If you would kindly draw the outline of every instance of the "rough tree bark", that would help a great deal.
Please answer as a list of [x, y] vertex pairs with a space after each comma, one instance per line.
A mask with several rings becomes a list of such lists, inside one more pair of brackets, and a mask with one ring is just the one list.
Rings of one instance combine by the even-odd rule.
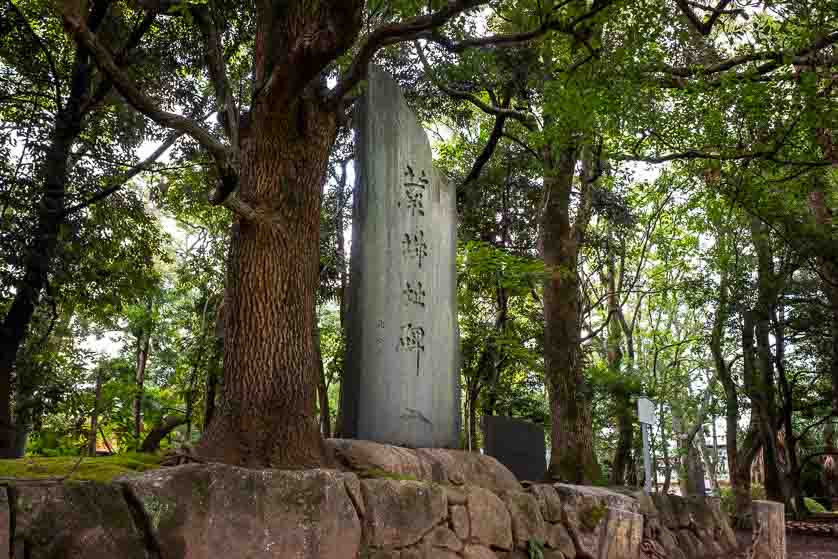
[[[587, 221], [590, 201], [586, 195], [575, 222], [571, 223], [571, 193], [579, 149], [568, 140], [566, 145], [554, 148], [548, 145], [543, 148], [542, 159], [544, 171], [544, 207], [541, 223], [541, 240], [544, 262], [549, 274], [544, 284], [544, 306], [545, 328], [544, 336], [545, 370], [552, 421], [550, 463], [547, 474], [548, 479], [561, 480], [573, 483], [589, 483], [599, 478], [600, 472], [593, 450], [593, 442], [590, 388], [583, 374], [580, 343], [580, 296], [577, 271], [579, 246]], [[587, 187], [588, 173], [583, 171], [582, 183]]]
[[752, 371], [749, 395], [759, 420], [759, 426], [762, 437], [763, 459], [765, 470], [765, 487], [767, 497], [771, 500], [786, 502], [781, 464], [783, 461], [777, 447], [777, 427], [776, 388], [770, 338], [771, 330], [770, 320], [774, 310], [778, 293], [777, 278], [775, 273], [767, 227], [757, 218], [752, 218], [751, 223], [752, 242], [757, 253], [757, 301], [755, 307], [745, 313], [746, 317], [745, 322], [750, 348], [745, 358], [749, 360]]

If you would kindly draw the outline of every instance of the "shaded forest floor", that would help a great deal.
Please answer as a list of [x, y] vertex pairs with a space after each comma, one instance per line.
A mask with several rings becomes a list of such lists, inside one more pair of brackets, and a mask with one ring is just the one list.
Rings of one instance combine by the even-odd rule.
[[[803, 534], [787, 533], [787, 559], [838, 559], [838, 537], [826, 537]], [[738, 531], [737, 536], [743, 550], [745, 550], [750, 543], [751, 535], [751, 531]], [[746, 556], [743, 551], [735, 556], [737, 558]]]

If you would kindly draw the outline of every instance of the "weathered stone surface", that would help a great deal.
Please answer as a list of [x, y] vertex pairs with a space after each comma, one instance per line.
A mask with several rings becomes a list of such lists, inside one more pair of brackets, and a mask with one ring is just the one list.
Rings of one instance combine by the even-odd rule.
[[459, 555], [453, 551], [431, 546], [428, 542], [424, 541], [419, 544], [401, 550], [401, 555], [399, 559], [459, 559]]
[[463, 548], [463, 543], [452, 530], [445, 526], [438, 526], [432, 530], [432, 532], [425, 537], [424, 541], [428, 543], [431, 547], [445, 549], [455, 552], [460, 552]]
[[534, 481], [543, 479], [546, 471], [546, 452], [545, 433], [542, 427], [526, 421], [510, 417], [490, 416], [483, 416], [482, 421], [484, 437], [484, 445], [486, 454], [494, 457], [511, 470], [518, 479]]
[[521, 490], [520, 485], [513, 474], [495, 459], [475, 452], [441, 449], [412, 449], [367, 441], [346, 439], [328, 439], [327, 444], [343, 467], [363, 475], [368, 472], [383, 472], [416, 479], [441, 483], [483, 487], [497, 493], [509, 490]]
[[356, 509], [357, 514], [361, 517], [365, 516], [365, 506], [361, 490], [360, 480], [355, 476], [346, 476], [344, 479], [345, 488], [353, 503]]
[[715, 538], [726, 552], [734, 550], [738, 548], [738, 542], [729, 518], [722, 505], [721, 498], [707, 498], [707, 504], [712, 513], [715, 523]]
[[564, 523], [570, 534], [579, 557], [583, 559], [598, 559], [600, 555], [601, 538], [604, 528], [607, 509], [603, 504], [595, 502], [584, 503], [576, 505], [563, 500]]
[[638, 512], [648, 518], [650, 517], [655, 518], [659, 517], [660, 515], [656, 507], [653, 499], [651, 495], [647, 495], [642, 491], [637, 491], [632, 494], [632, 497], [637, 501], [638, 507]]
[[550, 549], [544, 551], [544, 559], [566, 559], [566, 557], [561, 551], [555, 550], [548, 550]]
[[447, 486], [445, 490], [446, 495], [449, 506], [460, 505], [465, 505], [467, 502], [466, 494], [461, 490], [453, 487]]
[[353, 475], [327, 470], [286, 471], [245, 469], [219, 464], [193, 464], [174, 468], [165, 468], [122, 480], [126, 491], [148, 517], [151, 532], [160, 550], [162, 559], [207, 559], [219, 557], [248, 557], [252, 559], [287, 557], [314, 559], [354, 557], [360, 550], [361, 526], [356, 510], [346, 489], [346, 480]]
[[434, 481], [451, 483], [457, 485], [471, 485], [485, 488], [496, 493], [512, 490], [521, 490], [521, 486], [513, 473], [494, 458], [480, 453], [436, 448], [423, 448], [416, 451], [420, 458], [425, 458], [432, 466], [432, 470], [441, 471], [440, 479]]
[[511, 522], [510, 516], [504, 503], [494, 494], [484, 489], [476, 487], [467, 487], [469, 521], [471, 532], [470, 540], [488, 547], [494, 547], [504, 550], [511, 550], [513, 545]]
[[528, 489], [538, 500], [542, 515], [545, 521], [550, 522], [560, 522], [562, 514], [561, 500], [554, 487], [550, 484], [533, 484]]
[[449, 522], [451, 528], [459, 539], [466, 542], [469, 538], [469, 519], [468, 512], [465, 506], [460, 506], [458, 505], [449, 507]]
[[639, 556], [639, 549], [643, 536], [643, 515], [619, 509], [608, 508], [602, 546], [600, 553], [600, 559], [634, 559]]
[[707, 551], [703, 542], [691, 531], [687, 529], [682, 529], [677, 532], [677, 538], [680, 548], [689, 559], [703, 559], [707, 556]]
[[566, 528], [561, 524], [555, 524], [548, 526], [547, 531], [546, 543], [547, 547], [559, 550], [568, 559], [574, 559], [576, 555], [575, 547], [572, 539]]
[[463, 555], [464, 559], [497, 559], [496, 554], [490, 549], [484, 546], [478, 545], [467, 545], [464, 549]]
[[693, 523], [693, 517], [691, 509], [686, 500], [686, 499], [676, 495], [670, 495], [669, 499], [672, 504], [672, 508], [679, 528], [690, 528]]
[[371, 68], [364, 96], [356, 106], [356, 181], [354, 200], [346, 368], [342, 393], [341, 409], [346, 436], [414, 447], [455, 448], [459, 442], [459, 379], [456, 295], [456, 190], [434, 166], [428, 138], [412, 110], [408, 107], [396, 82], [388, 74]]
[[577, 555], [585, 559], [599, 559], [602, 546], [602, 536], [605, 526], [609, 508], [635, 513], [640, 510], [636, 500], [628, 496], [609, 490], [597, 487], [556, 484], [555, 487], [561, 499], [563, 512], [563, 521], [575, 544]]
[[375, 547], [405, 547], [416, 543], [436, 525], [445, 520], [447, 515], [447, 505], [443, 489], [439, 485], [422, 482], [379, 479], [366, 479], [361, 484], [366, 510], [366, 516], [364, 520], [366, 544]]
[[510, 516], [515, 547], [526, 550], [528, 543], [531, 539], [543, 542], [545, 538], [545, 527], [544, 522], [537, 499], [531, 494], [523, 492], [506, 492], [502, 496]]
[[119, 487], [91, 482], [47, 485], [19, 485], [15, 487], [15, 556], [30, 559], [76, 558], [95, 559], [111, 559], [115, 557], [127, 559], [145, 559], [150, 557], [141, 530], [137, 525]]
[[677, 530], [679, 527], [677, 518], [668, 494], [662, 494], [656, 493], [651, 495], [655, 507], [659, 514], [660, 519], [664, 526], [670, 530]]
[[671, 559], [686, 559], [685, 553], [680, 549], [678, 541], [674, 533], [667, 528], [662, 526], [658, 533], [657, 540], [666, 552], [667, 556]]
[[562, 501], [563, 505], [568, 502], [575, 504], [592, 503], [596, 503], [601, 504], [607, 507], [638, 513], [640, 512], [639, 506], [636, 500], [629, 496], [604, 488], [592, 486], [586, 486], [563, 484], [560, 483], [553, 485]]

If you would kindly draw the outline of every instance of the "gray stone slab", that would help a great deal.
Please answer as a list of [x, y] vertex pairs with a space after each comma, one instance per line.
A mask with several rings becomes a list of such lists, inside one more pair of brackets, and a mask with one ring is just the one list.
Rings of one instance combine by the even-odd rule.
[[356, 109], [356, 175], [347, 332], [346, 368], [341, 403], [341, 436], [411, 447], [459, 447], [459, 372], [456, 294], [456, 191], [434, 167], [428, 138], [394, 80], [387, 74], [371, 68], [367, 89]]
[[546, 471], [546, 452], [545, 433], [543, 428], [530, 422], [508, 417], [492, 416], [483, 416], [482, 421], [484, 437], [484, 453], [495, 458], [515, 474], [519, 480], [538, 481], [542, 480]]

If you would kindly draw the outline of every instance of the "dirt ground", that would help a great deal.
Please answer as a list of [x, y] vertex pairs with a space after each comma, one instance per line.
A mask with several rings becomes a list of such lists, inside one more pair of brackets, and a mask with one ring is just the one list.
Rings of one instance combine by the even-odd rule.
[[[787, 534], [787, 559], [838, 559], [838, 538], [834, 537], [820, 537], [808, 535], [796, 534]], [[745, 547], [750, 541], [750, 532], [743, 532], [736, 533], [739, 540]], [[735, 557], [745, 556], [740, 554]]]

